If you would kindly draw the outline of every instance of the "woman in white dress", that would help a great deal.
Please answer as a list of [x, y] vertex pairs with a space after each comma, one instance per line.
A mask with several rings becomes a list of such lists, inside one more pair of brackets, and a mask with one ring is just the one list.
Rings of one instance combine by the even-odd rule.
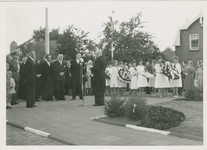
[[179, 58], [176, 56], [173, 57], [173, 61], [174, 65], [173, 63], [174, 66], [173, 67], [176, 72], [176, 73], [179, 77], [179, 79], [170, 79], [170, 87], [174, 89], [173, 90], [174, 97], [178, 98], [179, 97], [178, 88], [181, 87], [182, 87], [182, 83], [181, 72], [181, 66], [178, 62]]
[[[169, 88], [169, 80], [167, 76], [162, 73], [162, 67], [164, 67], [164, 63], [162, 63], [162, 58], [163, 57], [159, 56], [157, 58], [157, 64], [155, 66], [155, 75], [156, 73], [155, 82], [155, 86], [154, 86], [157, 90], [158, 88], [158, 95], [159, 93], [158, 97], [162, 97], [166, 95], [165, 93], [165, 91], [166, 93], [165, 88]], [[162, 95], [161, 91], [163, 88], [164, 94]]]
[[110, 79], [110, 84], [111, 92], [116, 92], [116, 88], [118, 88], [118, 61], [116, 60], [114, 60], [114, 65], [113, 66], [110, 70], [110, 77], [111, 81]]
[[[120, 95], [123, 95], [124, 89], [125, 87], [126, 89], [126, 83], [124, 82], [119, 78], [117, 79], [119, 79], [118, 82], [119, 91]], [[118, 71], [121, 69], [124, 69], [124, 66], [122, 61], [119, 62]]]
[[139, 87], [139, 92], [140, 92], [143, 97], [144, 95], [144, 87], [147, 87], [148, 86], [148, 82], [146, 77], [145, 74], [145, 66], [143, 66], [143, 61], [141, 60], [140, 59], [139, 64], [137, 67], [138, 74], [137, 85], [138, 89]]
[[149, 78], [149, 87], [152, 87], [152, 96], [156, 96], [156, 91], [154, 87], [155, 85], [155, 70], [156, 60], [152, 60], [151, 63], [151, 67], [153, 68], [153, 72], [154, 78]]
[[110, 62], [107, 67], [105, 72], [106, 74], [109, 78], [106, 77], [106, 96], [110, 95], [110, 78], [109, 80], [110, 76], [111, 68], [112, 68], [112, 64]]
[[137, 86], [137, 74], [138, 74], [136, 66], [136, 60], [135, 62], [134, 60], [133, 65], [134, 66], [130, 67], [129, 71], [130, 70], [131, 81], [130, 86], [131, 92], [134, 94], [136, 94]]

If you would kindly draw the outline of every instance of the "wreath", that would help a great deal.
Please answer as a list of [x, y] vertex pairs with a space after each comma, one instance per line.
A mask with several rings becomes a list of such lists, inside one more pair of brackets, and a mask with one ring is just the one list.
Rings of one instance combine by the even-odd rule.
[[129, 70], [124, 69], [120, 69], [118, 72], [118, 76], [119, 80], [120, 80], [125, 83], [130, 83], [131, 81], [130, 73]]

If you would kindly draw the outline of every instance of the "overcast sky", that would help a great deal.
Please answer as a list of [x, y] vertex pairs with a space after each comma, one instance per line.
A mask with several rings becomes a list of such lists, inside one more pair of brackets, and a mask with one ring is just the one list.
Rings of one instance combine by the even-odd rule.
[[139, 1], [134, 1], [128, 2], [124, 1], [104, 2], [101, 1], [97, 2], [85, 2], [51, 3], [20, 3], [12, 4], [7, 6], [6, 15], [6, 31], [7, 40], [6, 38], [7, 54], [9, 51], [9, 46], [12, 41], [16, 41], [18, 45], [23, 43], [32, 37], [33, 31], [39, 29], [40, 26], [45, 27], [45, 6], [49, 7], [48, 8], [49, 18], [49, 27], [50, 29], [59, 27], [61, 31], [65, 29], [69, 25], [73, 24], [77, 27], [87, 32], [90, 32], [89, 37], [91, 40], [96, 39], [103, 29], [103, 23], [107, 21], [109, 16], [113, 13], [111, 12], [114, 11], [113, 18], [119, 21], [127, 21], [130, 17], [135, 16], [138, 12], [142, 11], [142, 20], [144, 21], [146, 26], [145, 30], [150, 33], [153, 34], [155, 43], [157, 44], [161, 51], [168, 47], [168, 46], [174, 49], [173, 45], [176, 35], [178, 28], [187, 22], [187, 19], [190, 20], [199, 15], [200, 11], [204, 11], [207, 3], [203, 1], [199, 2], [189, 1], [175, 2], [149, 1], [145, 2]]

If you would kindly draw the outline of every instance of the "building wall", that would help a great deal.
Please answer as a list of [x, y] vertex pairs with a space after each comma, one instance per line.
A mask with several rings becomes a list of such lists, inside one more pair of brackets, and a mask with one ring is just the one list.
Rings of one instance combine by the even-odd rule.
[[[181, 33], [180, 40], [181, 40], [180, 42], [181, 46], [176, 46], [175, 49], [176, 49], [175, 54], [179, 57], [180, 63], [187, 60], [192, 60], [193, 62], [193, 64], [194, 68], [197, 64], [197, 60], [203, 60], [203, 28], [199, 22], [199, 19], [198, 19], [186, 30], [181, 30], [180, 35]], [[194, 34], [197, 33], [199, 34], [199, 50], [190, 50], [189, 41], [189, 36], [190, 34]]]

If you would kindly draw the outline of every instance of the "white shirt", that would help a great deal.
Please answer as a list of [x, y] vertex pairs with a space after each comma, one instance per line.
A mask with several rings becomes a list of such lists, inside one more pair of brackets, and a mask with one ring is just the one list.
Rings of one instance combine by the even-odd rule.
[[48, 62], [45, 58], [45, 60], [50, 67], [50, 62]]

